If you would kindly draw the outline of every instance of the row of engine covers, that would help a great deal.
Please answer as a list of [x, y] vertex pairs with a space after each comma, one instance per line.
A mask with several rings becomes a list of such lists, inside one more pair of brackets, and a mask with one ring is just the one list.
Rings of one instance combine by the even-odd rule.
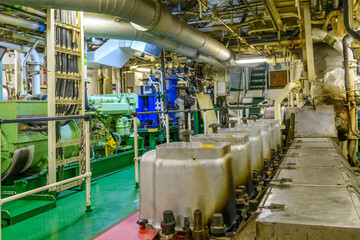
[[202, 212], [202, 227], [208, 225], [215, 213], [222, 213], [227, 228], [231, 227], [238, 217], [236, 207], [238, 190], [243, 189], [245, 195], [251, 198], [255, 191], [253, 176], [264, 176], [264, 166], [271, 162], [272, 154], [277, 152], [281, 145], [279, 124], [277, 120], [258, 120], [227, 129], [219, 129], [217, 133], [196, 135], [191, 137], [191, 142], [177, 142], [159, 145], [156, 150], [151, 151], [142, 156], [140, 172], [140, 219], [144, 219], [155, 228], [160, 229], [164, 218], [163, 213], [166, 209], [174, 212], [176, 229], [181, 230], [184, 225], [184, 219], [188, 217], [192, 227], [194, 224], [193, 212], [198, 209]]

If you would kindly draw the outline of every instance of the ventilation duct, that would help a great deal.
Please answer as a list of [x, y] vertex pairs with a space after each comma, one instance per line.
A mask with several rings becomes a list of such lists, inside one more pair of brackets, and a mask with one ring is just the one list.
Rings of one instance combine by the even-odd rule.
[[[143, 44], [139, 42], [135, 41], [121, 40], [117, 40], [111, 39], [105, 43], [99, 48], [93, 52], [89, 52], [87, 57], [89, 65], [93, 63], [109, 66], [111, 67], [122, 68], [134, 54], [137, 51], [145, 52], [146, 47], [150, 44]], [[161, 53], [159, 52], [162, 51], [158, 48], [157, 52]]]
[[227, 61], [233, 59], [232, 52], [219, 42], [189, 25], [180, 21], [176, 17], [172, 15], [169, 9], [163, 4], [155, 0], [65, 0], [55, 0], [51, 1], [43, 0], [0, 0], [0, 3], [9, 4], [20, 4], [26, 6], [42, 8], [49, 8], [81, 11], [88, 12], [108, 14], [120, 17], [132, 23], [137, 29], [168, 38], [181, 44], [198, 50], [202, 53], [214, 57], [220, 61]]

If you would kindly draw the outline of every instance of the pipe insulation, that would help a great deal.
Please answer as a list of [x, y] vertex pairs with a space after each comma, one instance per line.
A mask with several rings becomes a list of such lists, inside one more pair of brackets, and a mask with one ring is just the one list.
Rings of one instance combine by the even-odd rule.
[[14, 26], [16, 26], [38, 31], [43, 32], [46, 30], [46, 26], [43, 24], [37, 22], [31, 21], [26, 20], [8, 15], [2, 14], [0, 14], [0, 22]]
[[150, 34], [146, 32], [140, 31], [134, 28], [133, 25], [128, 22], [122, 21], [117, 21], [114, 16], [102, 14], [88, 13], [84, 13], [84, 22], [85, 36], [93, 38], [101, 38], [116, 39], [125, 40], [140, 41], [148, 43], [168, 50], [200, 62], [205, 62], [217, 66], [223, 66], [216, 58], [199, 53], [197, 50], [180, 44], [170, 39], [160, 36], [155, 36]]
[[166, 5], [156, 0], [66, 0], [55, 0], [51, 1], [45, 0], [0, 0], [0, 3], [11, 4], [19, 4], [30, 7], [47, 8], [71, 10], [107, 14], [117, 16], [130, 22], [139, 30], [144, 31], [149, 31], [149, 33], [165, 37], [191, 48], [197, 49], [202, 53], [214, 57], [220, 61], [232, 60], [233, 56], [232, 52], [222, 44], [217, 41], [206, 34], [179, 20], [171, 12]]
[[329, 45], [333, 47], [339, 52], [342, 53], [343, 51], [343, 47], [341, 42], [336, 40], [335, 38], [325, 31], [318, 28], [313, 28], [312, 31], [313, 38], [315, 37], [319, 38]]

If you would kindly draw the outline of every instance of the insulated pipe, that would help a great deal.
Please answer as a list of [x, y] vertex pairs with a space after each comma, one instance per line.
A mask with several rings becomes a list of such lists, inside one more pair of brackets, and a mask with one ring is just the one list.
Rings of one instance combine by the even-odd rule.
[[276, 118], [279, 122], [281, 126], [282, 124], [282, 119], [281, 108], [281, 104], [283, 101], [288, 95], [290, 93], [295, 89], [299, 89], [301, 86], [300, 82], [298, 81], [293, 81], [289, 83], [288, 83], [282, 91], [275, 101], [275, 120]]
[[14, 26], [16, 26], [38, 31], [43, 32], [46, 30], [46, 26], [43, 24], [32, 21], [25, 20], [20, 18], [9, 16], [11, 15], [0, 14], [0, 22]]
[[35, 9], [30, 7], [27, 7], [19, 5], [10, 5], [11, 7], [27, 12], [41, 17], [46, 18], [46, 13]]
[[31, 47], [24, 45], [17, 44], [5, 41], [0, 40], [0, 46], [6, 47], [6, 48], [11, 50], [15, 50], [19, 52], [29, 52], [31, 48]]
[[343, 48], [341, 42], [338, 41], [328, 33], [325, 31], [318, 28], [313, 28], [312, 31], [312, 35], [321, 39], [326, 43], [333, 47], [339, 52], [341, 53], [343, 52]]
[[302, 69], [302, 65], [301, 60], [297, 59], [292, 63], [291, 70], [291, 79], [292, 81], [287, 84], [275, 101], [275, 107], [274, 105], [275, 111], [275, 120], [276, 118], [279, 122], [281, 126], [282, 124], [281, 104], [285, 98], [292, 92], [301, 88], [301, 84], [300, 84], [299, 80], [301, 76]]
[[171, 39], [183, 45], [196, 49], [205, 54], [212, 56], [221, 61], [231, 60], [232, 56], [232, 52], [219, 42], [189, 25], [178, 20], [170, 11], [166, 6], [158, 1], [152, 0], [70, 0], [66, 1], [60, 0], [55, 0], [51, 1], [45, 0], [0, 0], [0, 3], [11, 4], [19, 4], [32, 7], [49, 8], [89, 12], [102, 13], [117, 16], [133, 23], [135, 27], [144, 31], [148, 31], [153, 34], [160, 35]]
[[20, 90], [21, 95], [23, 95], [27, 94], [27, 90], [26, 92], [23, 86], [24, 82], [26, 83], [27, 78], [26, 75], [26, 64], [28, 59], [31, 53], [32, 55], [38, 43], [38, 41], [36, 41], [29, 52], [26, 55], [22, 62], [22, 63], [21, 67], [22, 65], [21, 81], [20, 80], [21, 86], [21, 92]]
[[31, 70], [36, 73], [32, 76], [32, 95], [34, 95], [41, 94], [40, 85], [41, 85], [40, 74], [40, 60], [39, 55], [35, 49], [33, 49], [30, 54], [30, 57], [31, 61], [27, 64], [31, 65]]
[[195, 60], [199, 62], [205, 62], [217, 66], [223, 66], [214, 57], [206, 56], [202, 54], [199, 54], [197, 50], [180, 44], [172, 40], [165, 38], [161, 36], [154, 36], [148, 33], [140, 31], [134, 28], [133, 25], [128, 22], [122, 21], [117, 21], [114, 17], [110, 15], [89, 13], [84, 13], [84, 20], [83, 20], [85, 32], [85, 37], [98, 38], [103, 38], [116, 39], [127, 40], [140, 41], [148, 43], [168, 50]]

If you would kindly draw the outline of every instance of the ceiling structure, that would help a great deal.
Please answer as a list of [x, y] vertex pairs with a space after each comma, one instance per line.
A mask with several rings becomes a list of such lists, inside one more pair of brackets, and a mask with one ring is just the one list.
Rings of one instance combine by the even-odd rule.
[[[220, 1], [208, 0], [163, 0], [162, 2], [168, 5], [173, 15], [197, 29], [209, 35], [223, 44], [234, 52], [241, 55], [250, 54], [259, 54], [266, 56], [283, 55], [287, 50], [295, 48], [304, 41], [304, 25], [303, 6], [306, 4], [311, 5], [311, 22], [314, 27], [331, 30], [333, 21], [329, 18], [334, 16], [333, 11], [339, 8], [339, 1], [335, 0], [334, 2], [320, 1], [296, 0], [285, 1], [281, 0], [224, 0]], [[0, 5], [0, 39], [17, 43], [30, 44], [39, 39], [38, 48], [43, 48], [45, 44], [45, 32], [35, 28], [32, 29], [27, 26], [22, 27], [12, 25], [11, 21], [6, 23], [2, 22], [2, 17], [9, 16], [42, 24], [46, 23], [45, 11], [41, 10], [30, 11], [27, 9], [20, 9], [14, 6], [6, 5]], [[94, 50], [107, 40], [105, 39], [98, 41], [91, 39], [88, 46], [90, 50]], [[135, 59], [139, 59], [139, 56], [134, 56]]]

